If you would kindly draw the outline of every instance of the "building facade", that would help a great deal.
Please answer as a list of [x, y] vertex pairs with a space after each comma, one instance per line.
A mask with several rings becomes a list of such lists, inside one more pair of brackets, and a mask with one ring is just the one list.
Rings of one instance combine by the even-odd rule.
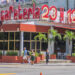
[[[5, 51], [3, 50], [8, 51], [18, 51], [21, 56], [24, 47], [26, 47], [28, 51], [29, 50], [36, 50], [38, 53], [40, 50], [41, 49], [41, 51], [46, 51], [47, 49], [48, 48], [51, 54], [58, 53], [58, 48], [60, 49], [61, 53], [65, 53], [67, 52], [66, 45], [67, 47], [67, 42], [62, 39], [61, 42], [56, 36], [55, 47], [55, 48], [53, 52], [51, 51], [50, 46], [50, 41], [46, 42], [45, 42], [42, 40], [41, 44], [39, 40], [35, 41], [34, 38], [39, 32], [40, 32], [46, 35], [47, 38], [49, 38], [48, 30], [51, 29], [52, 25], [55, 30], [56, 28], [61, 35], [63, 39], [63, 35], [64, 36], [66, 30], [69, 30], [75, 32], [75, 24], [71, 23], [70, 24], [65, 22], [65, 20], [64, 18], [64, 22], [61, 22], [60, 24], [60, 17], [59, 13], [61, 12], [57, 11], [58, 12], [56, 20], [52, 22], [47, 20], [40, 20], [42, 19], [37, 20], [33, 19], [29, 20], [28, 19], [24, 20], [23, 19], [14, 21], [15, 20], [10, 20], [12, 21], [8, 20], [4, 21], [2, 25], [0, 25], [0, 50]], [[53, 5], [57, 7], [57, 9], [61, 8], [65, 8], [66, 11], [69, 8], [73, 9], [74, 7], [74, 0], [73, 1], [71, 0], [63, 0], [62, 2], [59, 0], [58, 1], [54, 0], [50, 1], [52, 0], [49, 0], [49, 6], [53, 6]], [[74, 52], [75, 48], [75, 40], [73, 40], [72, 52]], [[42, 4], [42, 3], [46, 3], [48, 2], [44, 0], [41, 2], [41, 0], [38, 0], [40, 1], [38, 2]], [[35, 0], [37, 1], [39, 1], [37, 0]], [[30, 0], [29, 1], [30, 3]], [[73, 2], [70, 2], [71, 1]], [[41, 45], [41, 48], [40, 47]]]

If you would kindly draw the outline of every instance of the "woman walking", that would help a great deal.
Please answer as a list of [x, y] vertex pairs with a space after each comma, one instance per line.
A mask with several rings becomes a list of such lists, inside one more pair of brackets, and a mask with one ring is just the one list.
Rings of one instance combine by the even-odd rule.
[[32, 49], [31, 59], [31, 63], [33, 66], [35, 58], [35, 54]]

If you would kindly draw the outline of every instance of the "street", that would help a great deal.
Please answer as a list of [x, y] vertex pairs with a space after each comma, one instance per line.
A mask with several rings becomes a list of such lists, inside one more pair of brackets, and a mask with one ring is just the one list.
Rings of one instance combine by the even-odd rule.
[[33, 65], [25, 64], [0, 64], [0, 75], [40, 75], [40, 73], [41, 71], [43, 75], [75, 75], [75, 64], [63, 64], [65, 63], [61, 64], [62, 63], [58, 64], [47, 64], [49, 65], [45, 64], [37, 64]]

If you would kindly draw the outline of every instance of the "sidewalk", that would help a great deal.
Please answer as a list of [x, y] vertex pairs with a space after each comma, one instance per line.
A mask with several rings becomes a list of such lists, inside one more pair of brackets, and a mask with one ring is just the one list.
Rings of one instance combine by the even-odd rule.
[[36, 67], [41, 66], [75, 66], [75, 63], [53, 63], [45, 64], [47, 63], [35, 64], [34, 65], [23, 63], [25, 64], [19, 63], [0, 63], [0, 67], [4, 66], [2, 67], [6, 66], [10, 67], [13, 66], [11, 67], [19, 66], [17, 67], [29, 66], [38, 66]]

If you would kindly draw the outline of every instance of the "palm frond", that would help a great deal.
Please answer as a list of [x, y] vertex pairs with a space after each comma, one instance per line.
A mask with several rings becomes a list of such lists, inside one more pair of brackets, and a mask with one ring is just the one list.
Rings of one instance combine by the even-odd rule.
[[50, 30], [49, 28], [48, 33], [53, 35], [52, 36], [50, 39], [52, 40], [56, 40], [55, 39], [57, 36], [60, 40], [61, 38], [60, 32], [59, 34], [58, 31], [54, 29], [52, 29]]
[[74, 36], [75, 33], [71, 31], [67, 30], [66, 29], [64, 37], [62, 38], [67, 39], [68, 38], [70, 40], [75, 39], [75, 34]]
[[35, 40], [39, 39], [40, 41], [44, 40], [45, 43], [47, 40], [46, 35], [39, 32], [39, 34], [34, 37]]

